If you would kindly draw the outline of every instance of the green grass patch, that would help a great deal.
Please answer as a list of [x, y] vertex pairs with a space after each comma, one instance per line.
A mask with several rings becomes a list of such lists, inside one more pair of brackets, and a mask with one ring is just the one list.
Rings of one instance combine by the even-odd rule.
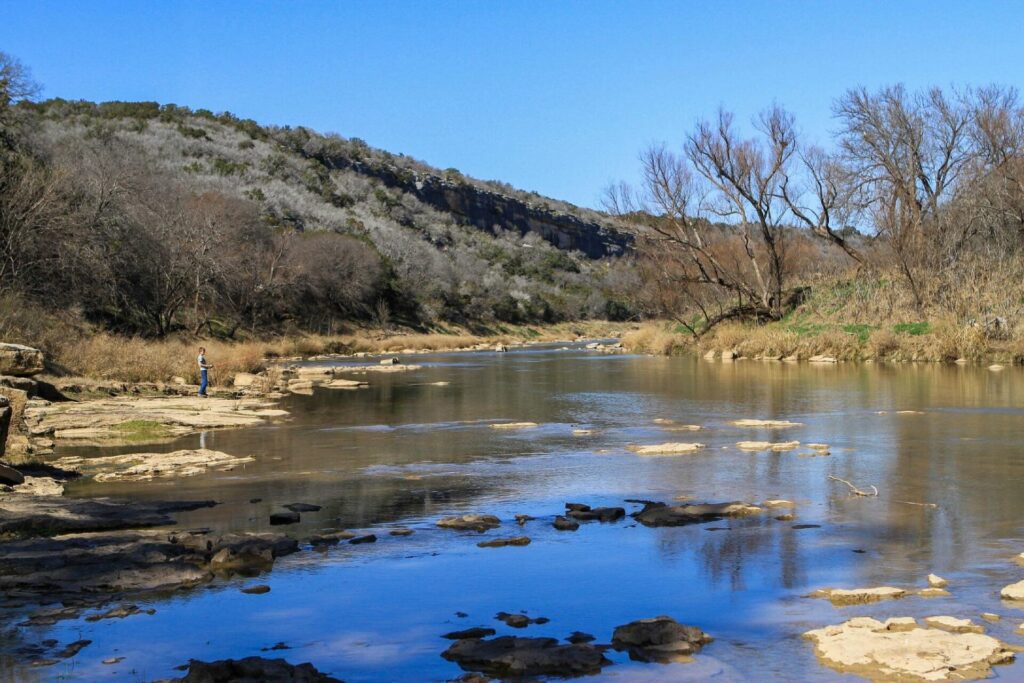
[[911, 323], [900, 323], [893, 326], [893, 331], [898, 334], [906, 334], [912, 336], [920, 336], [929, 333], [931, 330], [931, 326], [929, 322], [915, 322]]
[[842, 331], [851, 334], [856, 335], [862, 344], [866, 342], [876, 327], [868, 324], [848, 324], [841, 327]]

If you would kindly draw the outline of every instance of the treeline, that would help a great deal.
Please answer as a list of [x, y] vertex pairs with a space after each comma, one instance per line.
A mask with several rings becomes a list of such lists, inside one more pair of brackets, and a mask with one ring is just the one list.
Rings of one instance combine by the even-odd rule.
[[631, 317], [637, 275], [627, 259], [599, 263], [558, 250], [535, 235], [483, 233], [356, 172], [326, 167], [315, 158], [320, 150], [412, 168], [421, 163], [375, 150], [362, 142], [297, 128], [263, 127], [235, 116], [154, 103], [35, 102], [37, 90], [24, 66], [0, 52], [0, 296], [49, 312], [72, 312], [84, 319], [124, 333], [163, 336], [176, 331], [228, 337], [290, 328], [330, 333], [351, 322], [424, 326], [443, 323], [552, 322], [590, 317]]
[[[671, 311], [698, 336], [718, 322], [733, 318], [779, 320], [802, 301], [800, 286], [828, 274], [875, 282], [879, 289], [900, 289], [917, 315], [933, 312], [952, 315], [961, 323], [1019, 318], [1024, 300], [1022, 253], [1024, 233], [1024, 110], [1015, 89], [996, 87], [911, 92], [899, 85], [875, 90], [851, 89], [833, 104], [836, 133], [828, 150], [810, 144], [800, 136], [793, 116], [777, 105], [754, 120], [752, 137], [741, 133], [732, 115], [722, 110], [714, 120], [701, 122], [686, 136], [679, 153], [660, 145], [643, 153], [643, 184], [637, 188], [621, 185], [609, 189], [607, 207], [631, 223], [655, 268], [647, 270]], [[725, 220], [735, 229], [723, 231], [712, 223]]]

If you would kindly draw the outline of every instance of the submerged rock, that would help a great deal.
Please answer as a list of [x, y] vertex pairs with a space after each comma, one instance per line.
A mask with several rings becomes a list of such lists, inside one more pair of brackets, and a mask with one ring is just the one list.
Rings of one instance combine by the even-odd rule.
[[502, 539], [494, 539], [477, 543], [477, 546], [483, 548], [494, 548], [510, 546], [526, 546], [531, 543], [531, 539], [522, 535], [521, 537], [517, 537]]
[[937, 628], [907, 627], [906, 623], [897, 629], [890, 629], [887, 624], [868, 617], [859, 617], [843, 623], [805, 632], [804, 637], [814, 642], [816, 653], [824, 664], [838, 671], [852, 673], [873, 679], [888, 678], [903, 680], [943, 681], [988, 678], [993, 665], [1012, 661], [1014, 655], [996, 639], [976, 632], [954, 633]]
[[282, 506], [291, 511], [300, 513], [307, 512], [315, 512], [321, 510], [321, 506], [313, 504], [303, 503], [293, 503]]
[[483, 638], [497, 634], [495, 629], [486, 627], [475, 627], [451, 632], [440, 637], [451, 640], [461, 640], [471, 638]]
[[468, 514], [464, 515], [442, 518], [436, 522], [437, 527], [459, 530], [464, 530], [482, 532], [499, 527], [501, 523], [499, 518], [493, 515], [477, 514]]
[[628, 651], [631, 659], [639, 661], [667, 663], [678, 661], [684, 661], [714, 639], [698, 628], [681, 624], [666, 615], [653, 618], [640, 620], [616, 627], [612, 639], [612, 646], [618, 651]]
[[139, 614], [143, 614], [152, 615], [156, 613], [156, 610], [151, 608], [144, 610], [140, 609], [137, 605], [130, 604], [113, 608], [103, 613], [90, 615], [84, 619], [88, 622], [94, 622], [106, 619], [111, 619], [116, 618], [120, 619]]
[[565, 641], [575, 644], [593, 642], [597, 638], [589, 633], [579, 631], [575, 631], [566, 638]]
[[536, 638], [505, 636], [487, 640], [471, 638], [458, 641], [441, 654], [445, 659], [454, 662], [467, 671], [475, 671], [498, 677], [517, 678], [543, 675], [568, 677], [597, 674], [605, 666], [611, 664], [599, 648], [589, 644], [560, 644], [555, 638]]
[[184, 683], [242, 683], [259, 681], [266, 683], [343, 683], [338, 679], [334, 678], [320, 672], [310, 663], [291, 665], [283, 659], [267, 659], [255, 656], [237, 660], [230, 659], [211, 662], [190, 661], [187, 675], [178, 680]]
[[359, 544], [374, 543], [377, 541], [377, 537], [373, 534], [366, 535], [358, 536], [351, 538], [348, 542], [351, 544]]
[[839, 607], [868, 604], [885, 600], [898, 599], [905, 597], [908, 592], [904, 589], [889, 587], [872, 587], [868, 588], [842, 589], [827, 588], [814, 591], [809, 597], [828, 599], [835, 606]]
[[575, 531], [579, 529], [579, 522], [562, 516], [556, 516], [553, 522], [553, 527], [559, 531]]
[[298, 523], [301, 521], [301, 517], [300, 513], [292, 511], [288, 511], [286, 512], [275, 512], [270, 514], [269, 519], [270, 525], [288, 525]]
[[763, 509], [748, 503], [738, 502], [733, 502], [714, 504], [688, 504], [671, 506], [664, 503], [654, 502], [647, 502], [642, 510], [632, 514], [635, 519], [646, 526], [654, 527], [667, 526], [679, 526], [720, 520], [727, 517], [741, 517], [762, 513]]

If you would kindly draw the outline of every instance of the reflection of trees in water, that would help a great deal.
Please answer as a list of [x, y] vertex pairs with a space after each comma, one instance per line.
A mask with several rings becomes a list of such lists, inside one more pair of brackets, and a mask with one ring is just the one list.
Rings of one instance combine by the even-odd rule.
[[[650, 530], [657, 534], [657, 549], [665, 559], [677, 559], [692, 556], [701, 570], [707, 576], [707, 588], [727, 588], [732, 591], [746, 590], [749, 582], [789, 589], [804, 585], [806, 581], [797, 535], [803, 532], [791, 528], [791, 522], [778, 521], [769, 517], [725, 520], [705, 524]], [[709, 527], [726, 527], [730, 529], [708, 531]]]

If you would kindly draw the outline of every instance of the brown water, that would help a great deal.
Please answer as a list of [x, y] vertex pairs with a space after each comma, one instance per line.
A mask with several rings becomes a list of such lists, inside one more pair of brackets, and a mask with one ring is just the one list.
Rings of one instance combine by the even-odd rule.
[[[535, 348], [510, 352], [416, 356], [423, 371], [370, 377], [371, 388], [288, 398], [289, 420], [252, 429], [211, 432], [147, 450], [203, 446], [257, 459], [245, 468], [166, 482], [77, 484], [68, 495], [105, 495], [155, 499], [217, 499], [220, 506], [179, 516], [181, 526], [241, 530], [267, 528], [268, 514], [286, 503], [305, 502], [324, 506], [287, 530], [301, 537], [321, 528], [377, 529], [376, 545], [340, 546], [324, 554], [306, 551], [280, 561], [265, 579], [273, 591], [258, 597], [239, 593], [240, 579], [142, 604], [157, 608], [156, 615], [17, 630], [19, 639], [94, 640], [74, 661], [50, 669], [26, 671], [7, 659], [0, 675], [23, 680], [148, 680], [175, 675], [173, 667], [189, 660], [260, 655], [307, 661], [347, 681], [445, 681], [463, 673], [441, 657], [447, 631], [481, 624], [519, 635], [565, 636], [578, 629], [607, 642], [615, 625], [664, 613], [701, 628], [716, 638], [691, 664], [638, 664], [612, 652], [615, 663], [593, 680], [638, 681], [853, 680], [819, 664], [801, 632], [856, 616], [1004, 615], [988, 632], [1013, 644], [1024, 612], [999, 601], [999, 588], [1024, 576], [1011, 558], [1024, 549], [1024, 374], [934, 365], [813, 365], [600, 355], [578, 350]], [[698, 501], [789, 499], [797, 503], [795, 521], [777, 521], [770, 515], [676, 528], [649, 529], [628, 519], [612, 524], [584, 523], [577, 533], [554, 532], [549, 523], [567, 501], [638, 508], [625, 499], [671, 500], [682, 494]], [[929, 571], [949, 579], [952, 598], [903, 600], [843, 609], [802, 597], [816, 588], [886, 585], [923, 588]], [[437, 517], [464, 512], [494, 513], [507, 522], [482, 537], [436, 529]], [[829, 457], [739, 451], [737, 440], [791, 440], [831, 444]], [[699, 440], [708, 447], [696, 455], [643, 458], [624, 450], [628, 444]], [[492, 618], [500, 610], [550, 617], [551, 622], [516, 632]], [[739, 418], [788, 419], [804, 426], [783, 430], [738, 428], [728, 423]], [[534, 540], [525, 548], [479, 549], [478, 540], [523, 533]], [[880, 490], [877, 498], [853, 497], [828, 475]], [[656, 417], [704, 426], [701, 432], [670, 432], [651, 422]], [[503, 420], [540, 422], [536, 429], [500, 432], [488, 424]], [[1001, 680], [1024, 680], [1024, 664], [995, 669]], [[407, 539], [380, 533], [400, 524], [417, 530]], [[521, 530], [511, 520], [516, 512], [538, 517]], [[260, 652], [281, 640], [292, 650]], [[126, 658], [114, 667], [99, 662], [112, 655]], [[574, 426], [594, 429], [591, 436], [573, 436]]]

